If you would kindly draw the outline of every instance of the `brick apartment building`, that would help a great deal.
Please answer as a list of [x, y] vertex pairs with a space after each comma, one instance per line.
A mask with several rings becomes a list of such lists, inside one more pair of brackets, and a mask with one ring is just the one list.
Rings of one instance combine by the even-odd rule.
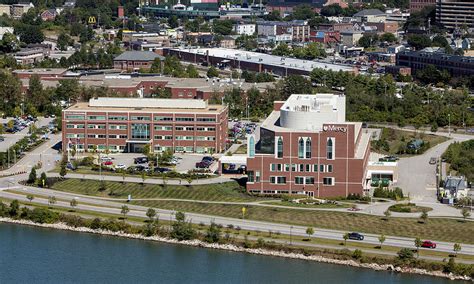
[[63, 111], [62, 116], [62, 132], [63, 150], [66, 151], [74, 146], [79, 151], [90, 151], [96, 147], [100, 152], [107, 149], [113, 152], [142, 152], [144, 145], [150, 145], [153, 152], [160, 152], [171, 150], [175, 152], [198, 153], [211, 153], [224, 151], [227, 137], [227, 120], [228, 110], [226, 106], [218, 105], [208, 105], [206, 101], [198, 100], [152, 99], [130, 98], [96, 98], [86, 102], [78, 103]]
[[435, 6], [436, 2], [436, 0], [410, 0], [410, 12], [414, 12], [419, 11], [426, 7], [431, 6]]
[[273, 111], [260, 127], [260, 140], [256, 141], [255, 136], [248, 136], [249, 149], [247, 161], [247, 170], [248, 176], [247, 191], [260, 194], [303, 194], [316, 197], [325, 197], [346, 196], [351, 193], [362, 194], [366, 183], [366, 172], [370, 151], [370, 134], [363, 129], [361, 122], [345, 122], [345, 96], [330, 94], [319, 94], [315, 95], [291, 95], [286, 102], [275, 102]]
[[135, 71], [140, 69], [144, 69], [146, 70], [150, 69], [155, 59], [158, 58], [162, 60], [166, 59], [164, 57], [158, 54], [151, 51], [126, 51], [121, 54], [113, 59], [114, 70], [115, 69], [130, 71]]

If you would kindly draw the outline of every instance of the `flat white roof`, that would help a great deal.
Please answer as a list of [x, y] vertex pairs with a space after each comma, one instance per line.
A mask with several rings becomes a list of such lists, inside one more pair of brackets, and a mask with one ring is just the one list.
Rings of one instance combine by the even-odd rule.
[[146, 108], [187, 109], [203, 109], [207, 108], [207, 101], [196, 99], [165, 99], [143, 98], [107, 98], [102, 97], [98, 98], [94, 98], [89, 100], [89, 107], [117, 107], [140, 108]]
[[326, 62], [309, 60], [305, 60], [293, 58], [277, 56], [261, 53], [240, 50], [221, 48], [176, 48], [172, 50], [182, 51], [204, 55], [208, 52], [210, 56], [232, 59], [248, 62], [265, 64], [283, 67], [287, 67], [311, 72], [315, 68], [321, 68], [326, 70], [339, 71], [345, 71], [350, 72], [354, 71], [353, 67], [351, 66], [339, 64], [334, 64]]
[[323, 106], [332, 106], [333, 109], [336, 110], [338, 109], [338, 95], [330, 94], [292, 94], [285, 102], [280, 109], [281, 110], [297, 111], [314, 112], [319, 112]]

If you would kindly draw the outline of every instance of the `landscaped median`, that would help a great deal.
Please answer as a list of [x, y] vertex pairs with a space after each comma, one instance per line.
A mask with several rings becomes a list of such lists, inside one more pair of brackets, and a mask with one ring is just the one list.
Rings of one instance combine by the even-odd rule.
[[[106, 190], [100, 191], [100, 182], [92, 180], [64, 179], [51, 185], [52, 189], [61, 191], [88, 195], [115, 198], [124, 203], [127, 195], [132, 194], [131, 204], [171, 210], [234, 218], [242, 218], [242, 204], [223, 204], [233, 202], [248, 203], [243, 217], [247, 219], [279, 223], [307, 226], [345, 231], [354, 231], [366, 233], [429, 239], [444, 241], [474, 244], [474, 225], [457, 220], [445, 218], [429, 218], [422, 224], [418, 218], [383, 217], [356, 213], [288, 208], [265, 206], [260, 206], [251, 202], [267, 200], [263, 198], [249, 195], [235, 182], [207, 185], [165, 185], [144, 185], [136, 183], [106, 182]], [[157, 198], [164, 199], [183, 199], [183, 201], [175, 200], [152, 200]], [[220, 201], [224, 203], [207, 203], [203, 201]], [[198, 200], [201, 202], [195, 202], [191, 200]]]

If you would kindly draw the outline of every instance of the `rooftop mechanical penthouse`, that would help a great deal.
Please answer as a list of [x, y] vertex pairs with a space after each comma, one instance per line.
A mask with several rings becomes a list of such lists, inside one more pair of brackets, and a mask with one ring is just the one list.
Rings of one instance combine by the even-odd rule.
[[291, 95], [286, 102], [274, 102], [274, 110], [261, 126], [259, 139], [255, 136], [248, 136], [249, 151], [247, 161], [248, 178], [247, 189], [250, 193], [267, 194], [305, 194], [309, 196], [320, 197], [346, 196], [351, 193], [362, 194], [366, 182], [365, 173], [370, 151], [370, 134], [363, 129], [361, 122], [345, 122], [345, 95], [317, 94], [315, 95]]
[[144, 145], [150, 145], [152, 151], [159, 152], [170, 150], [177, 152], [198, 153], [207, 153], [222, 152], [225, 148], [225, 144], [227, 137], [227, 107], [220, 105], [208, 105], [207, 101], [190, 99], [155, 99], [133, 98], [96, 98], [86, 102], [78, 103], [63, 111], [62, 115], [63, 143], [63, 151], [75, 147], [77, 151], [89, 151], [96, 148], [100, 151], [108, 150], [112, 152], [142, 152]]

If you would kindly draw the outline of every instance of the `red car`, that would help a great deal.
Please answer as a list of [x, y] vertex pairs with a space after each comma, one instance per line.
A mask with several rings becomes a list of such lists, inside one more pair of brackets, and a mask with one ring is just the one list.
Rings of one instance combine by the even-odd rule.
[[113, 162], [111, 161], [106, 161], [101, 164], [103, 165], [107, 165], [105, 166], [113, 165]]
[[421, 246], [421, 247], [426, 248], [430, 248], [434, 249], [436, 248], [436, 244], [435, 242], [424, 240]]

